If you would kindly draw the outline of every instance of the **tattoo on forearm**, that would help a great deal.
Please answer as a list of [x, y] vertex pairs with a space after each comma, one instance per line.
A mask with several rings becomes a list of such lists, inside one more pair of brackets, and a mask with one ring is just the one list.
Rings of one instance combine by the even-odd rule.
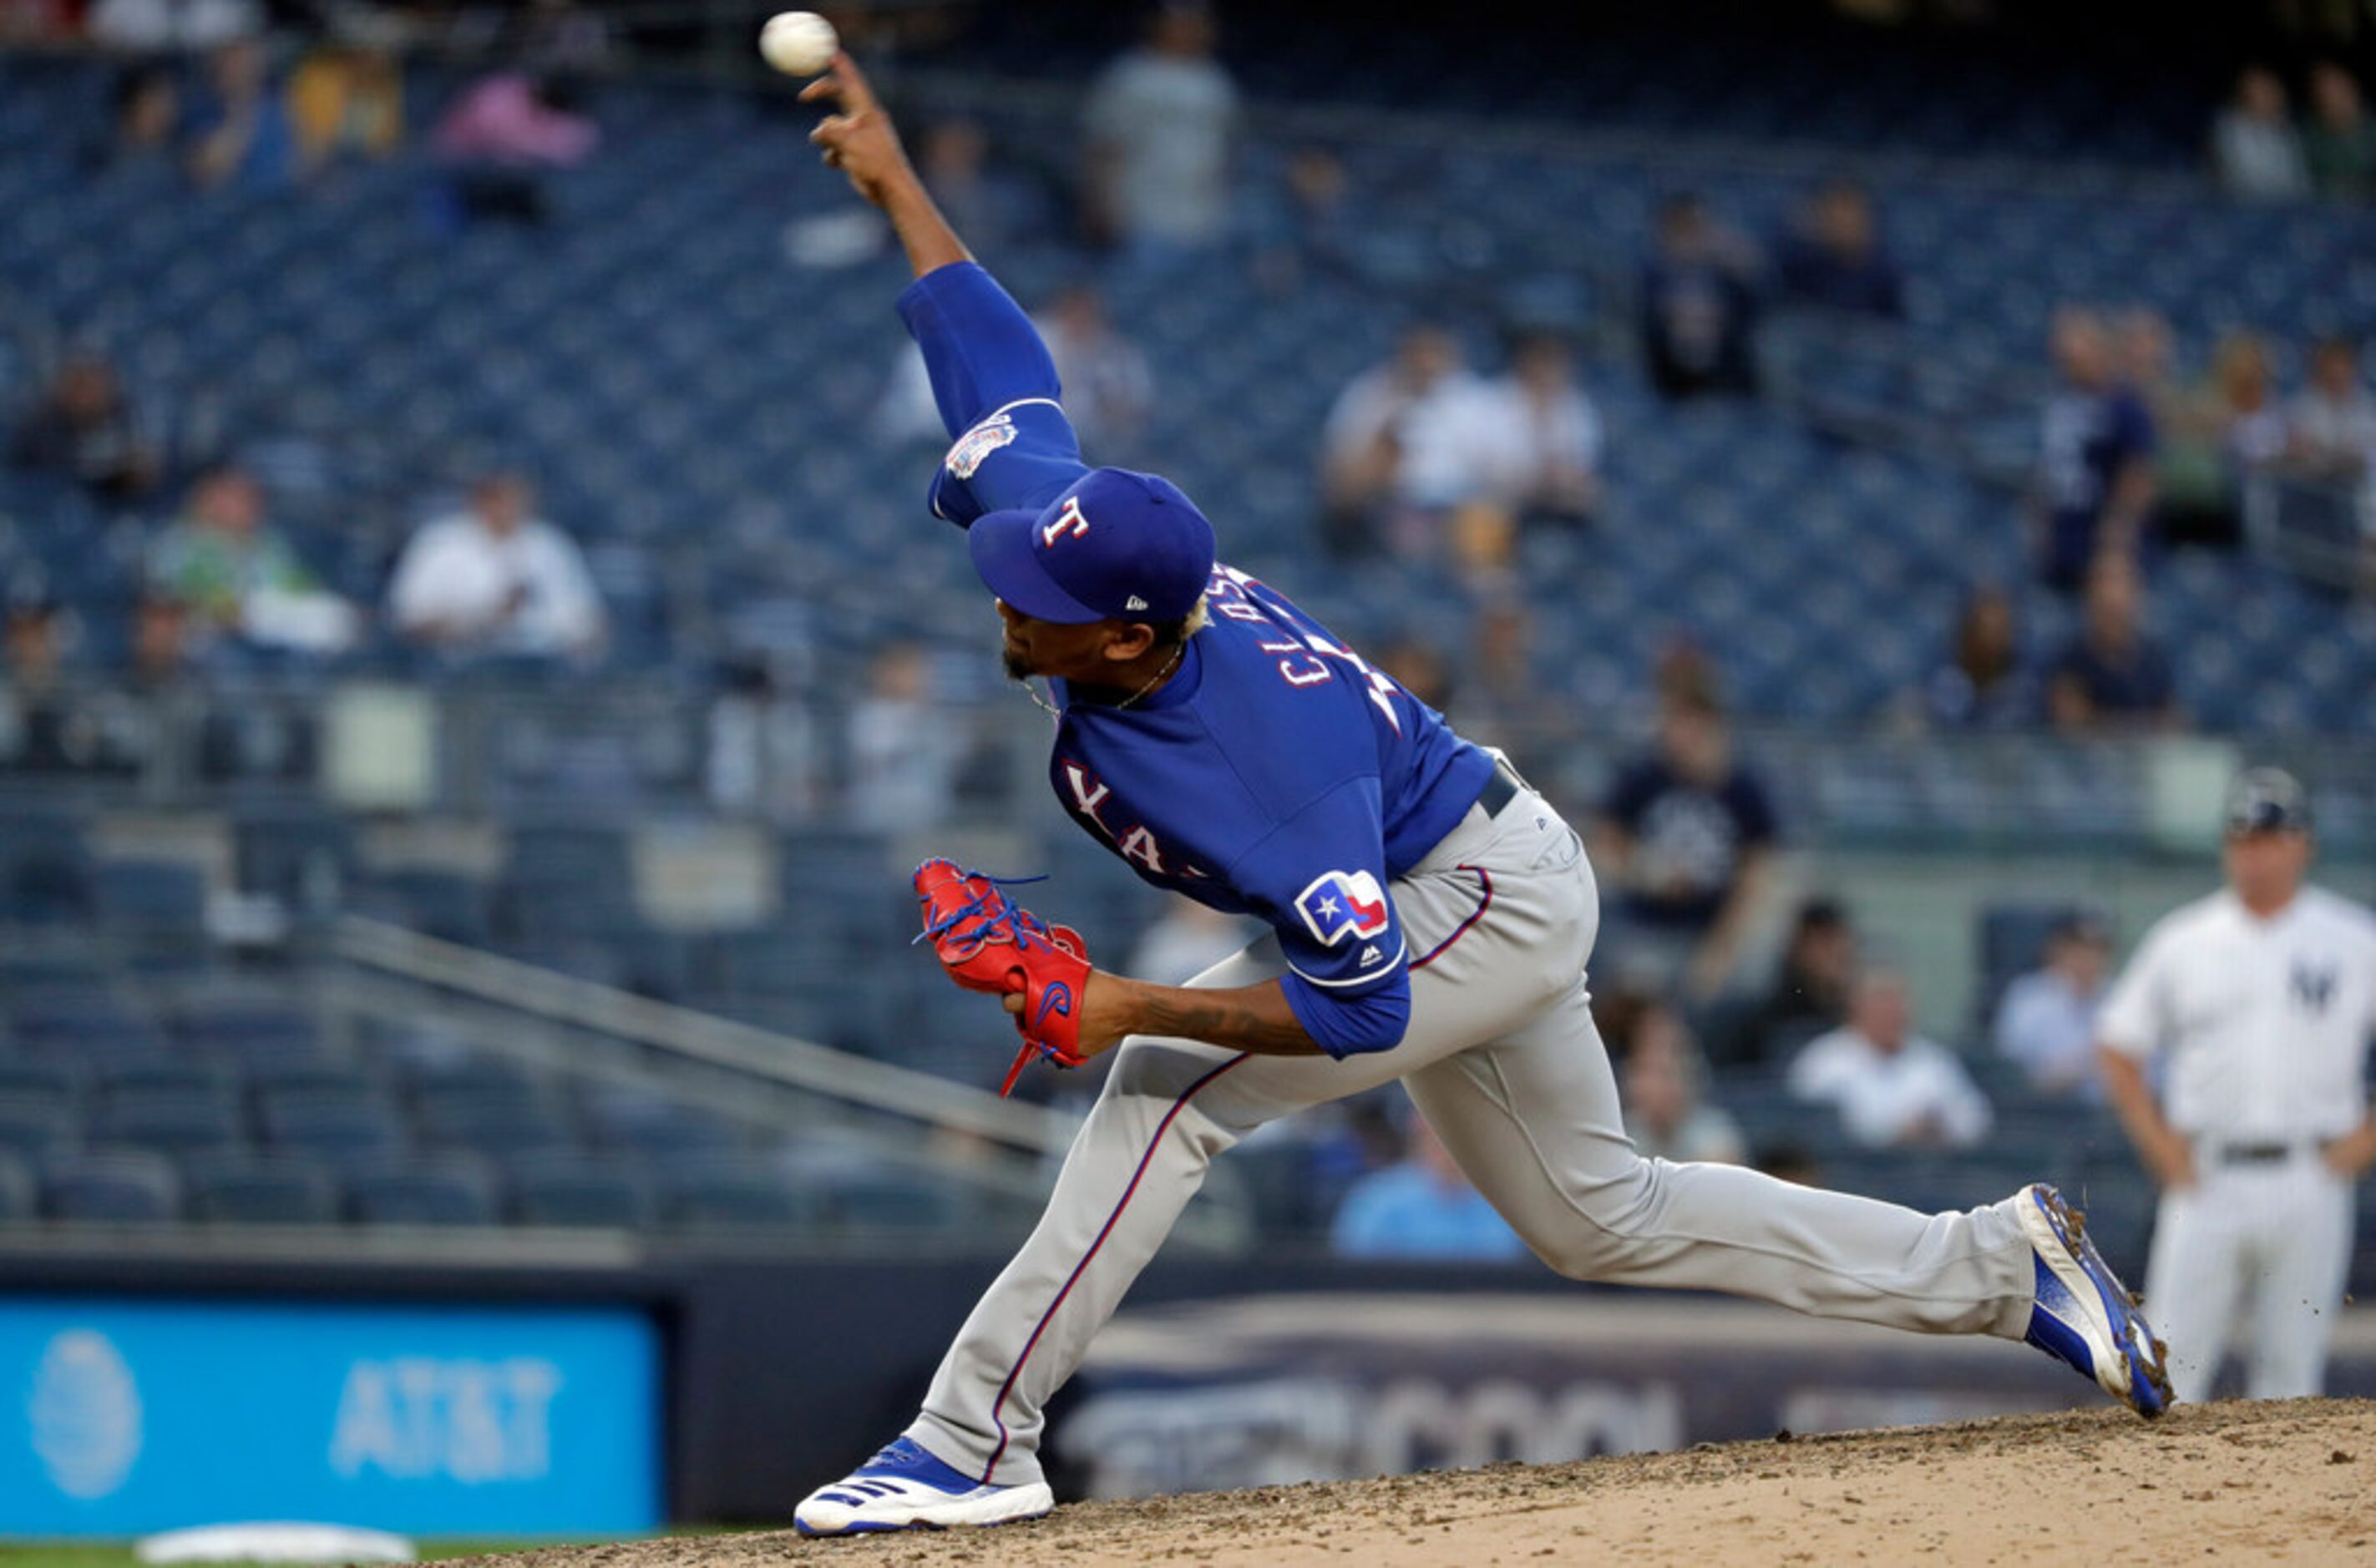
[[1143, 1033], [1188, 1039], [1261, 1054], [1293, 1055], [1318, 1053], [1318, 1049], [1297, 1021], [1281, 993], [1258, 988], [1230, 992], [1149, 986], [1142, 1000]]

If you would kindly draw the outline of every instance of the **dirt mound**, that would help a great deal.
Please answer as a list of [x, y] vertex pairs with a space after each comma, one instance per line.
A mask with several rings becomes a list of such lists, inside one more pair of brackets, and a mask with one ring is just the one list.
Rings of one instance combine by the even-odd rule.
[[2342, 1560], [2376, 1554], [2376, 1401], [2301, 1401], [2182, 1408], [2152, 1425], [2117, 1409], [2001, 1419], [1960, 1425], [1717, 1445], [1674, 1454], [1070, 1506], [1043, 1521], [992, 1530], [811, 1541], [783, 1532], [548, 1550], [489, 1562], [524, 1568], [732, 1568], [787, 1561], [874, 1565], [1203, 1562], [1420, 1565], [1591, 1561], [1703, 1564], [1928, 1561], [1948, 1563], [2028, 1563], [2074, 1545], [2092, 1562]]

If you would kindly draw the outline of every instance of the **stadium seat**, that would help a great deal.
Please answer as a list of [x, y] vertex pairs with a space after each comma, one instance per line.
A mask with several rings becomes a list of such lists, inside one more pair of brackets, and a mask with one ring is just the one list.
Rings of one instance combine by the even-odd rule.
[[657, 1210], [648, 1183], [636, 1171], [613, 1159], [598, 1160], [573, 1154], [519, 1156], [505, 1159], [511, 1190], [510, 1218], [521, 1225], [575, 1228], [637, 1229], [650, 1224]]
[[392, 1104], [375, 1096], [321, 1090], [294, 1090], [266, 1095], [260, 1102], [261, 1121], [267, 1139], [276, 1148], [308, 1153], [340, 1170], [353, 1170], [399, 1154], [408, 1146], [403, 1125]]
[[0, 1091], [0, 1147], [31, 1159], [73, 1146], [78, 1141], [77, 1120], [73, 1100], [65, 1094], [22, 1090]]
[[286, 1153], [271, 1155], [236, 1154], [192, 1156], [184, 1159], [183, 1170], [192, 1219], [214, 1223], [318, 1225], [334, 1223], [339, 1218], [339, 1187], [328, 1170], [316, 1161]]
[[39, 1218], [39, 1187], [28, 1164], [13, 1153], [0, 1150], [0, 1226], [19, 1224]]
[[220, 1091], [155, 1088], [136, 1088], [112, 1092], [90, 1121], [90, 1141], [95, 1144], [152, 1149], [177, 1156], [230, 1149], [243, 1144], [245, 1134], [233, 1101]]
[[429, 1157], [381, 1168], [352, 1170], [345, 1179], [348, 1218], [365, 1224], [481, 1226], [497, 1223], [499, 1216], [493, 1182], [483, 1165], [472, 1158], [450, 1155]]
[[147, 1150], [97, 1149], [87, 1152], [56, 1156], [43, 1165], [42, 1208], [50, 1218], [78, 1222], [163, 1223], [182, 1218], [182, 1186], [174, 1166], [166, 1157]]
[[794, 1187], [779, 1163], [757, 1158], [706, 1154], [663, 1158], [655, 1164], [662, 1223], [671, 1228], [699, 1230], [761, 1229], [814, 1229], [823, 1218], [813, 1196]]

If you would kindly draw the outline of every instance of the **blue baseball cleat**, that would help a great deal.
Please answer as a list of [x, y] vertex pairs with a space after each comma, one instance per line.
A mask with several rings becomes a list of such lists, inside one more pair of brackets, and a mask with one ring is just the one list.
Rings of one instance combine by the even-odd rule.
[[962, 1474], [903, 1436], [894, 1441], [850, 1475], [813, 1493], [795, 1509], [795, 1528], [803, 1536], [829, 1536], [910, 1529], [997, 1525], [1042, 1516], [1052, 1510], [1052, 1492], [1044, 1481], [1005, 1486], [985, 1484]]
[[2054, 1187], [2038, 1182], [2017, 1194], [2017, 1212], [2036, 1257], [2036, 1305], [2025, 1339], [2094, 1379], [2103, 1389], [2147, 1419], [2158, 1416], [2174, 1402], [2165, 1365], [2165, 1351], [2132, 1295], [2084, 1233], [2084, 1214], [2071, 1207]]

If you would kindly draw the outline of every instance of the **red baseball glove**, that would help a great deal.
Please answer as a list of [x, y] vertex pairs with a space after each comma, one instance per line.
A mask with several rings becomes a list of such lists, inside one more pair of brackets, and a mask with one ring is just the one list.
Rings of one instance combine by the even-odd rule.
[[1001, 1087], [1001, 1096], [1009, 1094], [1022, 1069], [1036, 1053], [1062, 1067], [1077, 1067], [1087, 1060], [1077, 1053], [1079, 1014], [1090, 968], [1082, 937], [1068, 927], [1051, 925], [1016, 905], [992, 877], [959, 868], [946, 859], [933, 859], [918, 866], [913, 878], [921, 907], [924, 941], [930, 941], [949, 976], [963, 988], [996, 994], [1022, 994], [1026, 1005], [1014, 1020], [1024, 1042]]

